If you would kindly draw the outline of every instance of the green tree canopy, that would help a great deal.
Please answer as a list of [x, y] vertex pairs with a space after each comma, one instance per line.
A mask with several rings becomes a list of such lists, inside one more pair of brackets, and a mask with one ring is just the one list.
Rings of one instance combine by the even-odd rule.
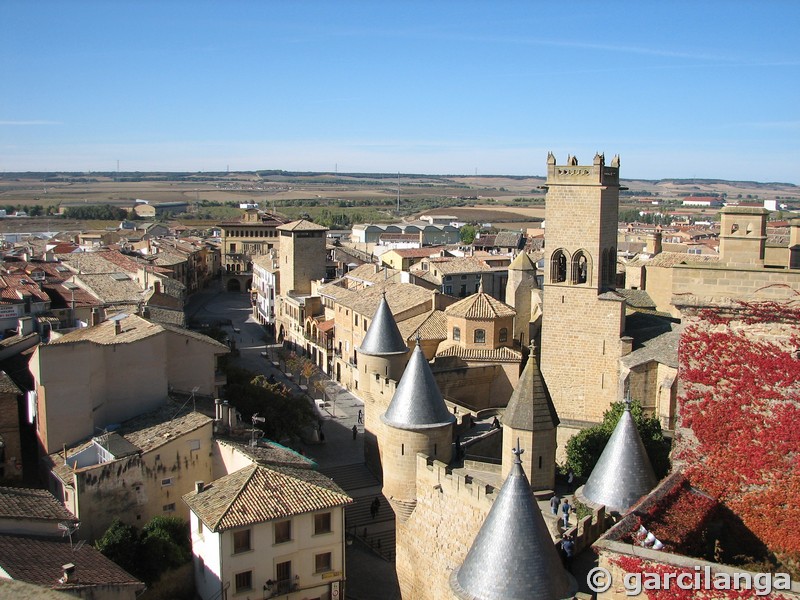
[[[602, 423], [583, 430], [568, 440], [566, 448], [567, 459], [565, 466], [580, 477], [588, 477], [599, 459], [625, 408], [625, 402], [615, 402], [604, 414]], [[657, 477], [662, 478], [669, 470], [669, 443], [664, 437], [658, 417], [645, 415], [639, 402], [631, 401], [631, 413]]]
[[460, 229], [460, 238], [462, 243], [466, 244], [470, 244], [474, 241], [477, 231], [476, 226], [471, 224], [464, 224]]

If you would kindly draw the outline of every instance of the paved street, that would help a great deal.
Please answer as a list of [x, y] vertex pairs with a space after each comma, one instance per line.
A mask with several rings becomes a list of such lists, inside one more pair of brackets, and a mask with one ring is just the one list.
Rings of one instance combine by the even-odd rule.
[[[324, 386], [325, 406], [319, 413], [324, 441], [309, 441], [296, 448], [318, 464], [320, 470], [332, 478], [354, 498], [354, 503], [346, 510], [347, 531], [354, 539], [346, 552], [346, 598], [353, 600], [394, 600], [400, 598], [393, 561], [382, 557], [394, 558], [394, 516], [388, 503], [380, 494], [381, 486], [364, 465], [363, 444], [363, 425], [358, 422], [358, 412], [363, 409], [363, 402], [345, 389], [323, 376], [320, 380]], [[248, 293], [224, 292], [216, 281], [211, 287], [192, 296], [186, 307], [187, 320], [209, 324], [220, 323], [239, 351], [236, 364], [251, 371], [275, 378], [297, 392], [301, 391], [296, 377], [288, 378], [284, 372], [272, 363], [278, 360], [279, 345], [269, 340], [263, 328], [253, 317]], [[369, 506], [377, 496], [381, 507], [374, 519], [370, 513]], [[313, 402], [312, 396], [322, 400], [322, 393], [312, 385], [308, 388], [309, 402]], [[358, 428], [354, 441], [352, 427]]]

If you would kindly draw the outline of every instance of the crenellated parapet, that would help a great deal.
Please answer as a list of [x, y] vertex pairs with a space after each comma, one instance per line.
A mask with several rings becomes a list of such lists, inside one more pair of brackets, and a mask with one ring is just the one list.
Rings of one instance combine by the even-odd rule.
[[596, 154], [591, 165], [579, 165], [577, 157], [569, 155], [565, 165], [557, 165], [555, 156], [549, 152], [547, 163], [547, 180], [546, 185], [586, 185], [619, 186], [619, 172], [620, 160], [618, 154], [613, 158], [610, 165], [606, 165], [604, 155], [599, 153]]

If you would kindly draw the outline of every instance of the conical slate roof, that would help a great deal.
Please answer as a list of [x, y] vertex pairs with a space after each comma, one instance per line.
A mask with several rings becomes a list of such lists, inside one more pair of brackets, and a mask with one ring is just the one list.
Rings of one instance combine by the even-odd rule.
[[444, 426], [455, 422], [455, 417], [449, 412], [427, 361], [419, 343], [415, 348], [385, 414], [381, 417], [384, 422], [391, 426], [403, 429], [421, 429]]
[[657, 480], [632, 416], [627, 406], [583, 489], [582, 494], [589, 501], [604, 505], [610, 510], [624, 513], [640, 498], [651, 491], [657, 485]]
[[457, 597], [466, 600], [549, 600], [572, 598], [577, 589], [577, 583], [564, 569], [521, 464], [520, 455], [523, 451], [518, 448], [513, 452], [516, 456], [510, 472], [461, 566], [454, 571], [450, 578], [450, 586]]
[[532, 352], [510, 399], [505, 412], [501, 420], [503, 424], [515, 429], [527, 431], [545, 431], [554, 429], [560, 423], [547, 387], [539, 368], [538, 362]]
[[398, 328], [397, 324], [389, 307], [384, 293], [380, 303], [371, 321], [361, 345], [356, 351], [368, 355], [383, 355], [402, 354], [409, 351]]
[[525, 252], [520, 252], [508, 266], [508, 270], [536, 271], [537, 269], [535, 262], [531, 259], [530, 255]]

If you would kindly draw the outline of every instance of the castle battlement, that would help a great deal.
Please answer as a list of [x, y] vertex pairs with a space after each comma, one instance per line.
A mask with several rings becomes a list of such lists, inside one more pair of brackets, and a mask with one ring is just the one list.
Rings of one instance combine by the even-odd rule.
[[469, 475], [457, 473], [452, 473], [447, 464], [429, 457], [422, 453], [417, 453], [417, 480], [418, 486], [435, 487], [445, 494], [451, 494], [460, 499], [465, 500], [472, 504], [484, 504], [487, 513], [499, 490], [495, 486]]
[[619, 186], [619, 155], [613, 158], [610, 166], [606, 166], [604, 155], [599, 153], [595, 155], [592, 165], [578, 165], [578, 157], [568, 156], [566, 165], [557, 165], [555, 156], [549, 152], [547, 162], [547, 178], [546, 185], [586, 185]]

